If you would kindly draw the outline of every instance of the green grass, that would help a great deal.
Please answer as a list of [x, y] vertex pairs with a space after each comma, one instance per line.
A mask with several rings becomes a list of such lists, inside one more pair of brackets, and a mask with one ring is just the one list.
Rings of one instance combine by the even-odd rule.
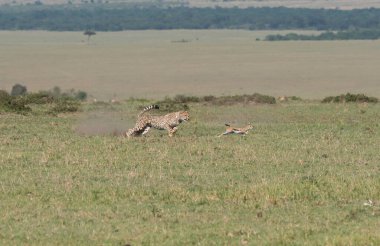
[[[110, 134], [78, 134], [76, 129], [98, 119], [93, 116], [104, 110], [110, 122], [119, 120], [125, 123], [124, 131], [133, 124], [140, 102], [130, 101], [108, 106], [89, 105], [80, 113], [59, 116], [0, 114], [0, 245], [123, 245], [128, 243], [132, 245], [304, 245], [380, 245], [380, 158], [379, 154], [380, 138], [380, 106], [376, 104], [323, 104], [311, 102], [296, 102], [273, 105], [204, 106], [200, 104], [190, 104], [191, 121], [181, 125], [175, 138], [168, 138], [166, 132], [153, 130], [145, 137], [128, 139]], [[237, 136], [215, 137], [223, 131], [225, 122], [240, 125], [252, 122], [255, 127], [246, 137]], [[364, 206], [369, 199], [374, 202], [374, 206]]]

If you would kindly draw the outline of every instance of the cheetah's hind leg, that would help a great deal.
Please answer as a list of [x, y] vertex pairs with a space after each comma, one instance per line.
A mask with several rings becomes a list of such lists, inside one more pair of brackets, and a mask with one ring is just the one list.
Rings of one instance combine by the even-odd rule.
[[175, 132], [179, 129], [176, 127], [172, 127], [174, 128], [170, 128], [168, 129], [169, 135], [169, 137], [173, 137]]
[[143, 137], [147, 132], [148, 134], [148, 131], [152, 128], [149, 126], [147, 126], [142, 133]]
[[137, 128], [133, 128], [128, 130], [126, 134], [127, 137], [129, 138], [133, 136], [140, 136], [145, 134], [149, 131], [150, 127], [146, 127], [141, 129]]
[[129, 138], [135, 134], [135, 132], [133, 128], [132, 129], [128, 129], [128, 131], [126, 131], [125, 136]]
[[224, 135], [227, 135], [233, 133], [230, 131], [225, 131], [225, 132], [217, 136], [220, 137]]

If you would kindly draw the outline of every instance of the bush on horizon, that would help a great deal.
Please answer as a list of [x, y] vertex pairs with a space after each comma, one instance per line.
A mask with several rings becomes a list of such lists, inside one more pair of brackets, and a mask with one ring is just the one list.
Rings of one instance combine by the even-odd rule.
[[363, 94], [357, 94], [345, 93], [347, 94], [343, 94], [336, 96], [331, 96], [325, 97], [322, 101], [322, 103], [345, 103], [349, 102], [364, 103], [364, 102], [371, 103], [376, 103], [378, 102], [378, 98], [374, 97], [369, 97]]

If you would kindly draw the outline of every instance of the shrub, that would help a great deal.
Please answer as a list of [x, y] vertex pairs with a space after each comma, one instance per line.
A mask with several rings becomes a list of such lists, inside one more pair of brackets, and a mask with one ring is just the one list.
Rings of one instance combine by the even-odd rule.
[[373, 103], [377, 103], [378, 101], [379, 100], [375, 97], [369, 97], [363, 94], [357, 94], [345, 93], [347, 94], [342, 94], [338, 96], [329, 96], [323, 99], [322, 102], [323, 103], [330, 103], [332, 102], [337, 103], [356, 102], [360, 102], [358, 103], [364, 102]]
[[326, 97], [320, 102], [325, 103], [329, 103], [333, 102], [335, 97], [331, 96], [327, 96], [329, 97]]
[[8, 103], [11, 101], [11, 97], [8, 92], [4, 90], [0, 90], [0, 105], [10, 104]]
[[178, 103], [184, 103], [195, 102], [199, 102], [200, 100], [200, 98], [199, 97], [191, 96], [180, 95], [176, 95], [173, 100], [174, 101]]
[[211, 102], [215, 100], [215, 96], [209, 95], [207, 96], [205, 96], [201, 99], [206, 102]]
[[75, 98], [81, 101], [83, 101], [87, 99], [87, 93], [83, 91], [78, 91], [77, 93], [76, 91]]
[[160, 110], [167, 112], [174, 112], [178, 111], [189, 110], [189, 106], [187, 104], [175, 103], [170, 103], [166, 102], [168, 103], [163, 103], [159, 104], [160, 108]]
[[256, 93], [254, 94], [250, 97], [250, 101], [256, 103], [271, 104], [275, 104], [276, 102], [276, 101], [275, 97], [270, 96], [266, 95], [258, 94], [260, 93]]
[[12, 88], [11, 92], [11, 96], [16, 96], [25, 95], [27, 92], [27, 88], [24, 86], [19, 84], [15, 84]]
[[247, 103], [270, 104], [275, 104], [276, 100], [274, 97], [260, 94], [259, 93], [255, 93], [250, 95], [245, 95], [225, 96], [217, 97], [210, 95], [202, 97], [189, 96], [181, 95], [176, 95], [174, 98], [166, 97], [161, 101], [156, 102], [160, 107], [161, 110], [170, 112], [190, 109], [187, 103], [194, 103], [201, 102], [216, 105], [230, 105], [238, 103]]
[[213, 98], [215, 99], [208, 102], [210, 103], [220, 105], [229, 105], [239, 103], [247, 103], [268, 104], [274, 104], [276, 103], [276, 99], [274, 97], [260, 94], [259, 93], [255, 93], [251, 95], [245, 95], [225, 96]]
[[[155, 104], [158, 104], [160, 108], [161, 111], [170, 112], [180, 111], [189, 109], [189, 106], [186, 104], [181, 102], [182, 99], [178, 98], [175, 100], [169, 97], [165, 97], [164, 100], [156, 102]], [[184, 101], [186, 101], [185, 99]]]
[[68, 112], [75, 112], [79, 110], [80, 104], [79, 100], [83, 100], [87, 97], [87, 93], [83, 91], [76, 91], [72, 89], [66, 93], [61, 93], [60, 87], [55, 87], [51, 90], [47, 91], [42, 91], [35, 93], [23, 93], [27, 90], [25, 86], [23, 90], [23, 85], [15, 85], [12, 90], [14, 94], [20, 94], [16, 96], [9, 95], [6, 91], [0, 90], [0, 111], [9, 111], [19, 113], [24, 113], [32, 110], [28, 105], [33, 104], [51, 104], [53, 105], [47, 108], [51, 109], [43, 112], [50, 113], [54, 114]]
[[55, 87], [47, 91], [41, 91], [38, 93], [47, 95], [55, 99], [55, 100], [64, 98], [65, 99], [71, 99], [83, 101], [87, 99], [87, 93], [84, 91], [77, 91], [73, 89], [68, 90], [64, 92], [62, 92], [61, 88], [57, 86], [55, 86]]
[[70, 112], [76, 112], [79, 110], [80, 104], [78, 101], [65, 99], [62, 99], [57, 101], [53, 107], [49, 112], [54, 114]]
[[24, 113], [26, 111], [31, 111], [31, 108], [27, 106], [28, 103], [24, 97], [13, 97], [10, 103], [9, 108], [11, 110], [20, 113]]
[[276, 100], [274, 97], [260, 94], [259, 93], [255, 93], [250, 95], [243, 95], [225, 96], [217, 97], [210, 95], [202, 97], [198, 97], [181, 95], [177, 95], [173, 98], [167, 97], [163, 100], [155, 103], [159, 105], [161, 109], [167, 111], [186, 110], [190, 107], [185, 103], [198, 102], [202, 102], [210, 104], [219, 105], [230, 105], [238, 103], [246, 103], [269, 104], [275, 104]]
[[54, 97], [59, 97], [61, 94], [61, 88], [57, 86], [54, 86], [56, 87], [52, 87], [54, 88], [50, 90], [50, 91]]
[[24, 97], [27, 104], [49, 104], [54, 102], [54, 97], [48, 93], [46, 92], [38, 92], [36, 93], [29, 93], [24, 96], [22, 97]]
[[28, 104], [26, 99], [22, 96], [17, 96], [17, 97], [9, 95], [8, 92], [4, 91], [5, 90], [0, 90], [0, 110], [3, 111], [9, 111], [21, 113], [32, 110], [26, 105]]
[[154, 103], [159, 105], [161, 111], [170, 112], [180, 111], [185, 110], [189, 110], [189, 107], [187, 103], [192, 102], [199, 102], [201, 98], [190, 96], [180, 95], [176, 95], [174, 98], [166, 97], [162, 100]]
[[289, 99], [295, 101], [302, 101], [302, 98], [297, 96], [290, 96]]
[[11, 96], [8, 94], [9, 93], [3, 90], [0, 90], [0, 112], [3, 111], [8, 111], [9, 109], [10, 104], [11, 100]]

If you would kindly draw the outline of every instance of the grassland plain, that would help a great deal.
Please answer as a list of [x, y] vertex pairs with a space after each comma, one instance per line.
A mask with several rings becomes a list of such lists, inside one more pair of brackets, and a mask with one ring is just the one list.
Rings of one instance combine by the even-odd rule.
[[[142, 102], [126, 101], [119, 104], [88, 104], [82, 112], [60, 116], [0, 114], [0, 244], [5, 245], [180, 245], [196, 244], [201, 245], [380, 245], [380, 124], [380, 105], [364, 104], [322, 104], [314, 102], [285, 103], [274, 105], [250, 105], [212, 106], [190, 103], [191, 122], [182, 124], [175, 138], [168, 138], [165, 132], [151, 130], [147, 137], [128, 139], [110, 134], [78, 134], [77, 129], [90, 119], [97, 120], [94, 114], [103, 111], [120, 117], [126, 122], [125, 129], [131, 126]], [[223, 122], [239, 124], [253, 122], [255, 129], [244, 137], [239, 136], [215, 137], [224, 130]]]
[[[0, 31], [0, 89], [10, 90], [15, 83], [22, 83], [32, 91], [44, 90], [57, 86], [66, 89], [74, 88], [86, 91], [98, 99], [107, 100], [114, 98], [123, 99], [133, 96], [146, 98], [172, 96], [177, 94], [198, 95], [226, 95], [258, 92], [274, 96], [295, 95], [305, 98], [317, 98], [349, 92], [366, 94], [380, 98], [380, 90], [378, 62], [380, 55], [380, 41], [303, 41], [275, 42], [255, 41], [271, 33], [279, 33], [269, 31], [215, 30], [176, 30], [172, 31], [136, 31], [111, 33], [99, 33], [91, 38], [89, 46], [82, 32], [45, 32], [41, 31], [21, 32]], [[314, 32], [298, 32], [308, 34]], [[283, 30], [282, 34], [290, 32]]]

